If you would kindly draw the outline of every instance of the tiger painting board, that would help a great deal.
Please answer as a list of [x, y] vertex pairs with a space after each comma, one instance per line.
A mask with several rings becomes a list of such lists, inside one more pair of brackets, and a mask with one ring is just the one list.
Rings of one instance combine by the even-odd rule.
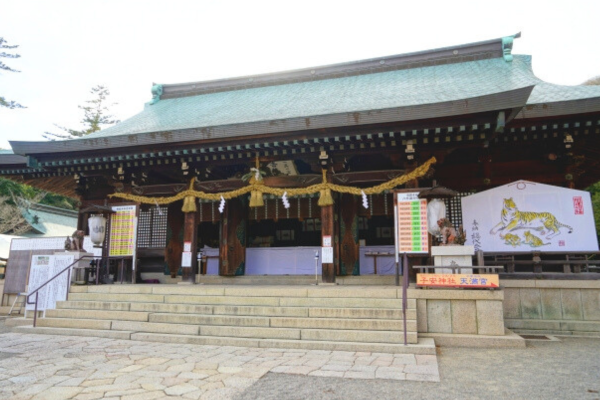
[[428, 248], [427, 213], [427, 200], [418, 198], [419, 192], [395, 192], [397, 212], [397, 249], [399, 253], [416, 254], [424, 254], [429, 252]]
[[592, 252], [599, 251], [590, 193], [586, 192], [527, 181], [517, 181], [512, 183], [462, 198], [463, 225], [467, 233], [466, 245], [474, 245], [475, 251], [482, 250], [488, 252], [548, 252], [552, 251], [561, 252], [577, 251]]
[[466, 288], [489, 289], [499, 288], [499, 278], [497, 274], [435, 274], [419, 273], [417, 276], [417, 287], [437, 287], [460, 288]]

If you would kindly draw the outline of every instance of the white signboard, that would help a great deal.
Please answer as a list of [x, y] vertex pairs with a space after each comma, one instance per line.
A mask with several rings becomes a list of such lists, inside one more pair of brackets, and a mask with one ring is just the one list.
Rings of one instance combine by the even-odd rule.
[[334, 262], [333, 251], [333, 247], [322, 247], [322, 263], [332, 263]]
[[184, 267], [191, 267], [192, 265], [192, 253], [188, 251], [184, 251], [183, 253], [182, 251], [182, 261], [181, 266]]
[[[74, 262], [74, 255], [33, 255], [32, 259], [29, 277], [29, 293], [31, 293]], [[68, 278], [68, 271], [64, 273], [52, 281], [38, 292], [38, 311], [43, 311], [47, 309], [54, 309], [57, 301], [62, 301], [66, 300], [67, 292], [70, 282]], [[35, 303], [26, 305], [27, 311], [35, 309]], [[35, 295], [30, 298], [30, 302], [35, 302]]]
[[460, 199], [462, 204], [463, 225], [468, 237], [465, 244], [474, 246], [476, 251], [481, 250], [490, 252], [575, 251], [599, 251], [590, 194], [584, 191], [569, 189], [527, 181], [518, 181]]
[[[48, 280], [48, 271], [51, 267], [53, 260], [53, 255], [33, 255], [31, 261], [31, 265], [29, 273], [28, 286], [28, 294], [36, 290]], [[37, 310], [46, 310], [46, 303], [48, 288], [47, 286], [38, 291], [38, 303]], [[26, 304], [26, 310], [35, 310], [35, 304]], [[35, 295], [28, 299], [32, 302], [35, 302]]]

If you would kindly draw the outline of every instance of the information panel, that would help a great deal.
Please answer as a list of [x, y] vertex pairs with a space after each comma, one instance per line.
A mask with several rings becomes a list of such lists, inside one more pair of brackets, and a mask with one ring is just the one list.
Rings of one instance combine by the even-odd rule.
[[[29, 277], [29, 292], [32, 292], [48, 281], [69, 266], [71, 266], [71, 273], [74, 261], [74, 256], [72, 255], [33, 255], [31, 261], [31, 267]], [[41, 289], [38, 293], [38, 303], [37, 307], [38, 311], [43, 311], [47, 309], [55, 309], [57, 301], [65, 301], [70, 282], [68, 273], [64, 272]], [[26, 308], [29, 312], [35, 309], [35, 304], [26, 304]], [[36, 297], [32, 296], [30, 300], [34, 301]]]
[[419, 192], [400, 192], [396, 194], [398, 222], [398, 248], [400, 253], [428, 253], [427, 209], [427, 200], [418, 198]]
[[112, 257], [133, 256], [135, 248], [135, 222], [137, 207], [136, 205], [113, 206], [112, 208], [114, 212], [111, 216], [111, 220], [109, 240], [109, 256]]

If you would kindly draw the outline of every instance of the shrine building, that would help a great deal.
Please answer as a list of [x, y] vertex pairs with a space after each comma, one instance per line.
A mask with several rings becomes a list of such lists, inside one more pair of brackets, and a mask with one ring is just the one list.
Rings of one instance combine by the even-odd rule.
[[[600, 86], [565, 86], [545, 82], [534, 75], [531, 56], [511, 54], [515, 35], [491, 40], [405, 54], [288, 71], [199, 82], [152, 85], [152, 97], [141, 112], [113, 126], [81, 138], [47, 142], [10, 141], [13, 154], [0, 154], [0, 176], [82, 201], [78, 229], [88, 231], [88, 217], [104, 207], [133, 206], [138, 228], [134, 235], [137, 281], [157, 280], [163, 283], [225, 283], [256, 278], [305, 277], [327, 283], [375, 282], [392, 286], [394, 279], [394, 191], [417, 192], [442, 185], [459, 193], [445, 201], [449, 221], [456, 227], [464, 223], [468, 234], [472, 228], [462, 218], [461, 198], [518, 181], [582, 190], [600, 179]], [[583, 262], [563, 268], [563, 262], [541, 267], [532, 260], [532, 250], [522, 258], [482, 254], [486, 262], [505, 267], [500, 274], [503, 283], [511, 278], [597, 279], [598, 273]], [[411, 258], [411, 265], [428, 265], [429, 254]], [[321, 252], [324, 247], [332, 247], [332, 257]], [[107, 242], [113, 228], [109, 220]], [[569, 260], [568, 251], [558, 259]]]

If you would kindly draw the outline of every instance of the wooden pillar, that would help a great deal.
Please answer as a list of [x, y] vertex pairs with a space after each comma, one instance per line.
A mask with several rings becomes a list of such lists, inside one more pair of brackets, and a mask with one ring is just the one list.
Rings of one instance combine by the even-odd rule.
[[197, 240], [198, 218], [198, 212], [189, 212], [184, 214], [184, 227], [183, 234], [184, 252], [186, 249], [186, 244], [189, 244], [189, 249], [191, 253], [191, 265], [186, 267], [182, 265], [182, 282], [195, 283], [195, 276], [198, 270], [197, 259]]
[[332, 240], [332, 244], [334, 248], [334, 263], [322, 263], [322, 279], [323, 283], [335, 283], [336, 270], [335, 266], [335, 262], [337, 258], [336, 249], [337, 248], [336, 243], [337, 241], [335, 236], [334, 227], [334, 205], [329, 206], [322, 206], [321, 209], [322, 239], [324, 235], [325, 236], [331, 236]]
[[181, 209], [183, 204], [180, 202], [175, 202], [168, 205], [167, 228], [167, 244], [165, 250], [165, 261], [168, 271], [173, 279], [175, 278], [181, 265], [181, 260], [183, 248], [183, 231], [184, 215]]
[[339, 275], [360, 275], [359, 264], [358, 222], [358, 201], [359, 197], [349, 194], [342, 194], [339, 201], [340, 215], [339, 225], [340, 235], [340, 268]]
[[220, 240], [219, 271], [219, 275], [226, 276], [243, 275], [245, 271], [246, 228], [247, 226], [247, 204], [245, 200], [237, 198], [226, 202], [225, 209], [221, 219]]

